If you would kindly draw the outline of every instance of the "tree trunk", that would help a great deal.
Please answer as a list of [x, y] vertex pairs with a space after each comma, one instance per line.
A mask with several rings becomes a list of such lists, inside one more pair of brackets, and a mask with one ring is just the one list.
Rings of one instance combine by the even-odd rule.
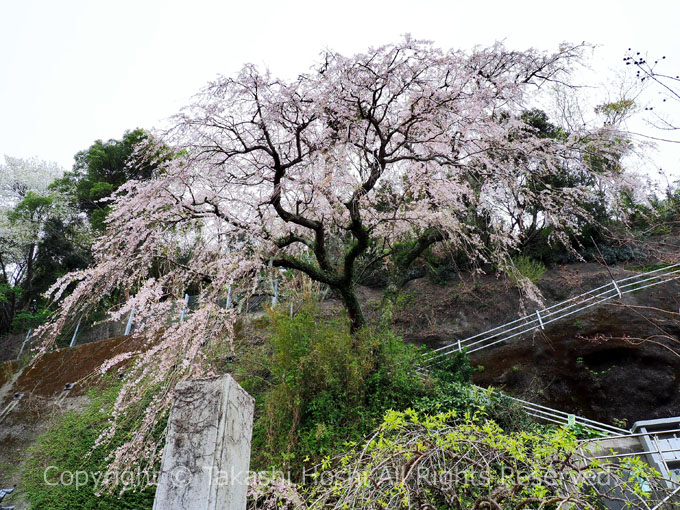
[[32, 243], [29, 248], [27, 263], [26, 277], [25, 278], [22, 290], [22, 294], [23, 308], [30, 310], [32, 280], [34, 275], [34, 260], [36, 249], [36, 244]]
[[347, 285], [338, 289], [344, 305], [347, 311], [350, 321], [350, 333], [353, 335], [365, 326], [366, 321], [354, 287], [353, 285]]

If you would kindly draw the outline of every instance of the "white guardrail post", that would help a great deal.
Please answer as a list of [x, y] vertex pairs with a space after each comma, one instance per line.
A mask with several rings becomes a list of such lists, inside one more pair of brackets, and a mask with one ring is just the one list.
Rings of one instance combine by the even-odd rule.
[[23, 342], [16, 360], [19, 360], [24, 350], [26, 345], [29, 340], [33, 330], [34, 329], [30, 328], [29, 329]]
[[74, 347], [75, 346], [76, 338], [81, 324], [81, 320], [83, 319], [79, 319], [74, 332], [70, 343], [70, 347]]
[[127, 324], [125, 330], [124, 335], [129, 335], [131, 332], [133, 324], [133, 320], [135, 312], [135, 308], [133, 307], [130, 313]]
[[273, 294], [271, 302], [272, 307], [276, 305], [278, 301], [279, 282], [278, 279], [274, 279], [273, 282]]
[[540, 315], [539, 310], [536, 310], [536, 316], [537, 316], [540, 327], [540, 329], [545, 330], [545, 327], [542, 320]]
[[229, 309], [231, 305], [232, 295], [232, 286], [229, 286], [226, 300], [225, 307], [227, 309]]
[[181, 313], [180, 318], [180, 322], [183, 322], [185, 319], [189, 304], [190, 297], [189, 294], [185, 294], [184, 299], [184, 304]]

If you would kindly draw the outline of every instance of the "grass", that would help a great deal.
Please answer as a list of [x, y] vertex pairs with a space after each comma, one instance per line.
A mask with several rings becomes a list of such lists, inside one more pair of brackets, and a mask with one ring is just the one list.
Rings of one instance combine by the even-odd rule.
[[538, 261], [532, 259], [526, 256], [520, 256], [513, 259], [513, 266], [508, 272], [508, 276], [515, 285], [519, 285], [523, 279], [527, 279], [531, 282], [534, 283], [545, 273], [546, 269], [545, 265]]
[[136, 492], [126, 492], [120, 496], [108, 494], [97, 495], [98, 481], [103, 476], [113, 476], [107, 469], [106, 458], [110, 449], [102, 448], [91, 451], [97, 437], [106, 425], [121, 384], [113, 384], [104, 390], [94, 389], [89, 392], [90, 403], [82, 412], [70, 411], [59, 417], [49, 431], [40, 436], [32, 448], [24, 470], [22, 482], [26, 500], [36, 509], [65, 510], [79, 509], [86, 510], [145, 510], [152, 507], [155, 489], [149, 488]]

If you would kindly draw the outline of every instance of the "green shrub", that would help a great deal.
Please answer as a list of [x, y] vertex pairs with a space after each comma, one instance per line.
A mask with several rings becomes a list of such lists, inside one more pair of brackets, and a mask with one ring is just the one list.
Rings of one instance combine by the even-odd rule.
[[419, 413], [432, 414], [454, 412], [458, 415], [473, 414], [483, 415], [497, 423], [506, 430], [510, 431], [535, 430], [540, 427], [523, 409], [518, 403], [499, 391], [481, 389], [470, 384], [456, 381], [438, 383], [433, 394], [417, 399], [413, 404], [412, 408]]
[[429, 375], [432, 379], [435, 385], [440, 385], [451, 382], [466, 384], [470, 383], [472, 374], [476, 371], [482, 371], [485, 369], [480, 365], [474, 369], [470, 363], [468, 355], [464, 352], [454, 351], [445, 356], [437, 359], [436, 363], [429, 366]]
[[[306, 486], [264, 486], [258, 495], [261, 502], [267, 500], [265, 491], [269, 490], [271, 502], [284, 490], [285, 498], [278, 499], [276, 508], [334, 508], [393, 509], [401, 508], [462, 509], [581, 508], [598, 509], [615, 500], [630, 509], [648, 509], [671, 499], [674, 488], [668, 486], [658, 472], [638, 458], [625, 458], [606, 463], [588, 456], [572, 431], [564, 428], [536, 431], [509, 432], [476, 413], [458, 414], [454, 412], [425, 415], [408, 408], [402, 412], [387, 412], [383, 424], [367, 440], [324, 462], [316, 479], [333, 483], [311, 483]], [[303, 498], [308, 506], [295, 503]]]
[[[108, 422], [112, 408], [120, 388], [118, 383], [103, 391], [94, 389], [89, 392], [90, 403], [83, 412], [70, 411], [59, 417], [49, 431], [41, 435], [32, 449], [23, 474], [22, 484], [26, 499], [34, 509], [64, 510], [81, 509], [88, 510], [148, 509], [152, 507], [155, 490], [150, 488], [137, 492], [125, 492], [121, 497], [105, 494], [98, 497], [95, 493], [97, 487], [92, 475], [98, 476], [107, 471], [106, 458], [112, 447], [101, 447], [89, 453], [97, 438]], [[87, 473], [87, 481], [77, 487], [75, 481], [75, 476], [82, 482], [86, 478], [83, 473]], [[61, 473], [65, 474], [64, 483], [60, 483]], [[78, 475], [68, 475], [80, 471]]]
[[348, 441], [360, 440], [379, 423], [385, 410], [405, 408], [416, 398], [426, 393], [425, 381], [415, 372], [417, 351], [390, 332], [367, 328], [356, 336], [350, 335], [346, 319], [325, 318], [316, 304], [306, 303], [293, 318], [275, 309], [270, 312], [271, 325], [270, 350], [262, 365], [267, 366], [266, 374], [259, 368], [257, 376], [243, 381], [244, 387], [256, 397], [257, 409], [253, 441], [253, 466], [258, 467], [273, 466], [299, 469], [306, 458], [311, 462], [338, 451]]
[[532, 420], [510, 399], [497, 392], [480, 390], [469, 383], [473, 370], [465, 353], [457, 353], [446, 358], [427, 374], [416, 372], [421, 360], [420, 352], [389, 331], [367, 328], [356, 336], [350, 335], [346, 319], [325, 318], [316, 304], [307, 302], [293, 319], [281, 311], [270, 310], [271, 336], [259, 351], [250, 376], [241, 383], [256, 399], [257, 407], [253, 435], [252, 468], [274, 467], [288, 469], [295, 475], [305, 465], [310, 465], [345, 449], [347, 445], [362, 441], [379, 423], [387, 410], [399, 410], [411, 407], [419, 412], [430, 413], [443, 411], [478, 412], [490, 417], [509, 430], [521, 430], [534, 427]]

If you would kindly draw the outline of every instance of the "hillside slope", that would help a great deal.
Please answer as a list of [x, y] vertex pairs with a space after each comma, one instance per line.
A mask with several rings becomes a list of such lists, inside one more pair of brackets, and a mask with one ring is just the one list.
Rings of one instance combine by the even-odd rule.
[[[609, 423], [626, 421], [629, 427], [635, 420], [680, 415], [680, 357], [662, 346], [633, 342], [625, 337], [646, 338], [664, 331], [680, 344], [680, 320], [677, 313], [680, 306], [680, 279], [624, 297], [622, 304], [601, 305], [535, 333], [472, 355], [472, 364], [481, 368], [473, 376], [476, 384], [497, 386], [516, 396]], [[519, 316], [589, 290], [611, 280], [608, 269], [592, 263], [557, 267], [546, 272], [536, 283], [546, 299], [544, 305], [528, 302], [507, 278], [488, 275], [474, 280], [463, 274], [443, 286], [421, 277], [406, 287], [406, 304], [395, 316], [395, 326], [407, 342], [436, 348], [515, 319]], [[85, 393], [88, 386], [96, 384], [97, 367], [113, 355], [142, 348], [141, 338], [118, 337], [47, 354], [40, 362], [19, 372], [16, 363], [0, 365], [0, 410], [9, 404], [15, 392], [24, 392], [24, 397], [0, 425], [0, 486], [19, 482], [20, 466], [37, 434], [49, 426], [53, 418], [65, 409], [81, 407], [86, 401]], [[361, 287], [360, 292], [367, 309], [380, 300], [380, 289]], [[635, 274], [621, 265], [610, 269], [616, 279]], [[339, 310], [340, 303], [331, 299], [325, 303], [330, 310]], [[66, 382], [76, 384], [72, 391], [63, 394]]]

